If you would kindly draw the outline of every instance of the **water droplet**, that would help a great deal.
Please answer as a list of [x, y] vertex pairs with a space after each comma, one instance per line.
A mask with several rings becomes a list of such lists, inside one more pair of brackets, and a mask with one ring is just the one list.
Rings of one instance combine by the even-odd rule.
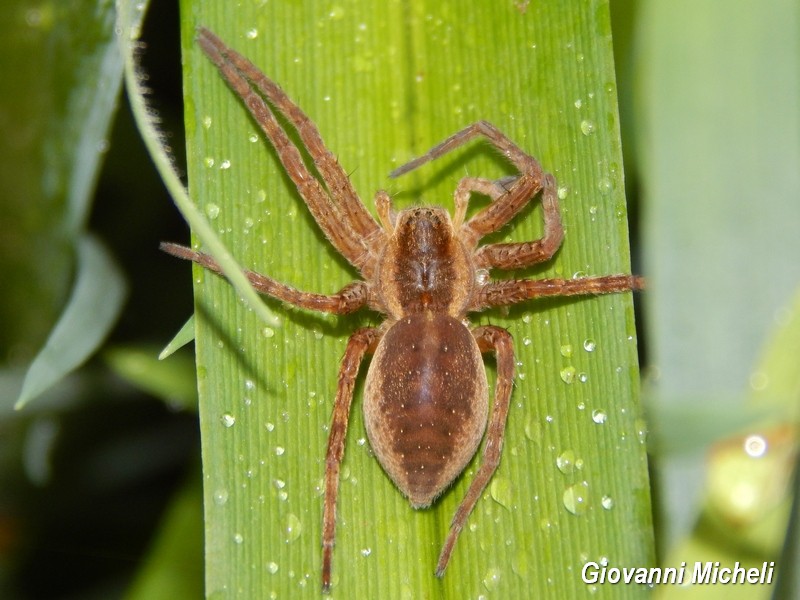
[[581, 132], [586, 136], [589, 136], [595, 133], [596, 127], [595, 123], [590, 120], [583, 120], [580, 125]]
[[488, 591], [492, 591], [498, 587], [501, 577], [501, 570], [497, 567], [491, 567], [486, 573], [483, 577], [482, 582], [484, 586]]
[[209, 129], [210, 128], [212, 124], [212, 120], [211, 116], [204, 116], [202, 120], [202, 124], [205, 129]]
[[586, 481], [570, 486], [564, 491], [563, 498], [563, 503], [566, 509], [572, 514], [578, 516], [582, 515], [588, 510], [589, 502], [588, 492], [590, 487]]
[[611, 510], [614, 506], [614, 502], [613, 498], [607, 495], [604, 495], [601, 500], [601, 504], [603, 508], [607, 510]]
[[593, 352], [596, 348], [596, 343], [593, 339], [589, 338], [587, 338], [583, 343], [583, 347], [586, 352]]
[[273, 562], [269, 562], [267, 565], [267, 569], [270, 574], [274, 574], [278, 572], [279, 567], [277, 563]]
[[286, 484], [284, 480], [280, 479], [275, 479], [273, 482], [276, 488], [280, 489], [284, 488]]
[[527, 324], [531, 322], [532, 318], [532, 314], [528, 312], [524, 312], [522, 316], [522, 321]]
[[493, 479], [490, 488], [490, 495], [496, 502], [508, 509], [510, 509], [512, 505], [512, 494], [510, 481], [507, 478], [498, 476]]
[[242, 534], [238, 533], [236, 533], [233, 538], [235, 543], [238, 544], [242, 544], [243, 542], [243, 538]]
[[613, 191], [614, 188], [613, 183], [609, 178], [604, 178], [599, 179], [597, 186], [598, 190], [602, 195], [606, 195]]
[[756, 458], [760, 458], [766, 454], [768, 447], [766, 439], [760, 435], [749, 435], [744, 442], [744, 450], [749, 457]]
[[370, 556], [372, 551], [371, 548], [367, 547], [368, 548], [363, 548], [361, 551], [362, 556], [366, 557]]
[[230, 168], [231, 166], [231, 161], [227, 159], [226, 159], [221, 162], [220, 167], [221, 170], [226, 170]]
[[566, 186], [559, 186], [557, 192], [558, 197], [560, 200], [564, 200], [568, 197], [569, 193], [569, 188]]
[[575, 469], [575, 456], [573, 450], [564, 450], [556, 459], [556, 466], [562, 473], [567, 474], [572, 473]]
[[283, 528], [285, 536], [285, 540], [287, 543], [295, 541], [300, 535], [302, 531], [302, 525], [297, 516], [290, 512], [285, 518], [283, 522]]
[[266, 338], [270, 338], [274, 337], [275, 333], [275, 332], [272, 328], [268, 327], [264, 327], [262, 330], [262, 335]]
[[592, 411], [592, 420], [597, 424], [601, 424], [605, 423], [607, 419], [607, 415], [604, 410], [596, 409]]
[[576, 368], [572, 366], [568, 366], [560, 370], [560, 376], [563, 381], [568, 384], [573, 383], [576, 373]]
[[248, 138], [251, 143], [255, 143], [258, 142], [259, 138], [257, 134], [255, 133], [251, 133], [248, 137]]
[[636, 419], [634, 425], [636, 430], [637, 438], [641, 444], [646, 444], [647, 440], [648, 432], [646, 421], [642, 419]]
[[275, 454], [278, 456], [282, 456], [285, 452], [285, 448], [280, 446], [277, 446], [275, 449]]
[[258, 36], [258, 30], [254, 28], [251, 29], [246, 32], [246, 37], [249, 39], [256, 39]]
[[213, 220], [217, 218], [220, 212], [220, 208], [217, 204], [213, 203], [208, 203], [205, 207], [205, 211], [208, 217]]
[[342, 6], [335, 6], [330, 9], [328, 14], [329, 18], [333, 20], [338, 20], [343, 18], [345, 12]]
[[580, 109], [582, 106], [582, 100], [580, 99], [576, 99], [574, 103], [574, 106], [578, 109]]
[[265, 425], [266, 430], [270, 432], [274, 430], [275, 425], [273, 423], [269, 422], [268, 421]]
[[584, 372], [582, 372], [578, 374], [578, 378], [579, 382], [584, 383], [586, 383], [588, 380], [588, 375]]
[[236, 420], [234, 416], [229, 413], [224, 413], [220, 418], [221, 422], [226, 428], [230, 428], [235, 424]]
[[562, 356], [567, 358], [571, 357], [573, 352], [573, 348], [571, 344], [562, 344], [560, 348], [560, 352]]
[[224, 505], [228, 499], [228, 491], [225, 489], [219, 489], [214, 492], [213, 497], [214, 503], [220, 506]]

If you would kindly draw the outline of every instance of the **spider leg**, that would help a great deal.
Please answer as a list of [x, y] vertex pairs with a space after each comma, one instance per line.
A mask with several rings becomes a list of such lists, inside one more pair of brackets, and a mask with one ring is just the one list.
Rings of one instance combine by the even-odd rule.
[[450, 529], [440, 554], [436, 569], [436, 576], [442, 577], [450, 559], [453, 548], [466, 521], [485, 488], [499, 465], [511, 395], [514, 370], [514, 355], [511, 335], [504, 329], [494, 326], [483, 326], [472, 330], [481, 352], [495, 351], [497, 363], [497, 381], [495, 391], [495, 398], [487, 431], [482, 463], [457, 511], [452, 519]]
[[[243, 270], [252, 286], [259, 292], [287, 303], [305, 309], [337, 314], [346, 314], [354, 311], [366, 305], [368, 300], [368, 293], [367, 284], [362, 281], [356, 281], [346, 286], [336, 294], [328, 295], [304, 292], [277, 281], [265, 275], [248, 270]], [[223, 275], [221, 269], [216, 261], [210, 255], [195, 251], [187, 247], [169, 243], [161, 243], [160, 249], [174, 256], [192, 261], [218, 274]]]
[[[379, 227], [359, 199], [346, 174], [323, 142], [316, 128], [307, 117], [274, 82], [270, 80], [249, 61], [229, 47], [207, 29], [200, 27], [197, 39], [199, 46], [224, 77], [236, 94], [240, 97], [275, 149], [281, 162], [321, 229], [341, 254], [351, 263], [360, 269], [371, 270], [372, 257], [366, 245], [366, 239], [379, 231]], [[254, 90], [253, 86], [293, 124], [306, 147], [327, 187], [327, 191], [310, 172], [297, 148], [280, 125], [266, 101]]]
[[594, 295], [612, 293], [618, 293], [643, 289], [645, 284], [643, 277], [623, 274], [567, 279], [548, 279], [534, 280], [524, 279], [495, 281], [486, 284], [477, 294], [473, 305], [468, 308], [469, 311], [479, 311], [490, 307], [515, 304], [530, 299], [551, 296]]
[[542, 202], [544, 217], [544, 234], [542, 238], [529, 242], [488, 244], [481, 247], [475, 253], [476, 268], [518, 269], [549, 260], [554, 255], [563, 241], [564, 233], [560, 217], [556, 183], [554, 177], [549, 173], [544, 175], [543, 181]]
[[517, 178], [517, 176], [508, 177], [500, 180], [492, 180], [484, 178], [474, 177], [465, 177], [460, 180], [454, 193], [455, 213], [453, 221], [453, 226], [455, 230], [459, 230], [465, 221], [468, 204], [472, 193], [478, 193], [487, 196], [493, 201], [497, 201], [508, 193], [510, 187]]
[[421, 156], [392, 171], [389, 176], [394, 177], [402, 175], [461, 146], [478, 136], [483, 136], [503, 154], [521, 173], [507, 188], [507, 193], [472, 217], [462, 228], [461, 237], [468, 246], [474, 246], [480, 238], [500, 228], [515, 216], [542, 187], [544, 172], [537, 160], [523, 151], [498, 129], [493, 125], [485, 121], [478, 121], [451, 136]]
[[348, 342], [340, 369], [337, 390], [329, 436], [326, 458], [322, 542], [322, 590], [327, 593], [330, 589], [332, 556], [335, 537], [336, 503], [338, 493], [340, 468], [344, 452], [345, 441], [353, 395], [354, 386], [360, 365], [367, 353], [373, 351], [382, 335], [378, 329], [362, 328], [353, 333]]

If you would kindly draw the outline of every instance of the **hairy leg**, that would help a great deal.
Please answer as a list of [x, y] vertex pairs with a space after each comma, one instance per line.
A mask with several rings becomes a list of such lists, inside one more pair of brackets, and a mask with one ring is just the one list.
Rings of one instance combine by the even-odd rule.
[[361, 363], [366, 354], [374, 349], [381, 335], [377, 329], [364, 328], [356, 331], [349, 339], [340, 370], [326, 457], [322, 546], [322, 589], [326, 592], [330, 590], [331, 580], [332, 556], [335, 539], [336, 503], [338, 494], [340, 466], [342, 461], [355, 381]]
[[450, 559], [453, 548], [466, 521], [494, 473], [499, 465], [512, 388], [514, 369], [513, 345], [511, 335], [504, 329], [494, 326], [485, 326], [474, 329], [473, 334], [482, 352], [495, 351], [497, 363], [497, 380], [491, 417], [488, 425], [482, 463], [457, 511], [453, 517], [448, 535], [441, 551], [436, 570], [436, 576], [442, 577]]

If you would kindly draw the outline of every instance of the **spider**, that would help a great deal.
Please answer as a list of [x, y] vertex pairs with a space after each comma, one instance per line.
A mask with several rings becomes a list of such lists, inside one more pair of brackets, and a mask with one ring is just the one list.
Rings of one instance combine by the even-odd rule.
[[[197, 43], [260, 125], [326, 238], [364, 277], [331, 295], [303, 292], [259, 273], [246, 271], [247, 278], [259, 292], [304, 309], [344, 315], [365, 307], [386, 316], [380, 327], [357, 329], [349, 338], [341, 364], [326, 454], [322, 540], [322, 590], [330, 590], [339, 477], [355, 382], [362, 360], [372, 355], [365, 382], [363, 408], [368, 439], [381, 466], [415, 509], [429, 506], [465, 468], [486, 437], [482, 462], [453, 518], [436, 567], [436, 576], [443, 576], [460, 531], [499, 464], [514, 375], [513, 337], [504, 328], [488, 325], [471, 328], [466, 315], [492, 307], [509, 305], [540, 297], [623, 292], [643, 288], [642, 278], [624, 274], [568, 279], [516, 279], [491, 281], [489, 269], [518, 269], [549, 260], [561, 245], [563, 235], [555, 178], [495, 127], [483, 120], [466, 127], [389, 175], [396, 178], [477, 138], [485, 138], [517, 168], [519, 175], [496, 181], [478, 177], [463, 177], [455, 188], [455, 216], [441, 208], [422, 206], [396, 211], [387, 192], [379, 190], [375, 197], [378, 221], [366, 209], [341, 166], [323, 142], [314, 123], [272, 80], [206, 28], [198, 28]], [[477, 245], [481, 239], [511, 221], [536, 195], [541, 195], [544, 217], [544, 235], [535, 241]], [[220, 274], [220, 267], [211, 256], [167, 242], [162, 249]], [[278, 110], [296, 130], [321, 179], [314, 177], [272, 110]], [[494, 401], [489, 415], [489, 390], [481, 353], [496, 354], [497, 372]], [[474, 192], [490, 197], [491, 203], [467, 220], [467, 203]]]

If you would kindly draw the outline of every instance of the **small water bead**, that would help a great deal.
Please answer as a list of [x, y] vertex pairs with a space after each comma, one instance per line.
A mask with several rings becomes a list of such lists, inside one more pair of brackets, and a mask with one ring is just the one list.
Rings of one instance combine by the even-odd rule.
[[295, 541], [300, 535], [302, 531], [302, 525], [298, 517], [294, 513], [289, 513], [285, 518], [283, 522], [283, 526], [285, 537], [286, 543]]
[[560, 370], [560, 376], [563, 381], [568, 384], [572, 384], [575, 378], [576, 372], [575, 367], [571, 366], [568, 366]]
[[512, 505], [512, 498], [511, 483], [507, 478], [501, 477], [494, 477], [490, 486], [490, 495], [497, 503], [508, 509], [510, 509]]
[[217, 204], [213, 203], [208, 203], [205, 207], [206, 214], [210, 219], [214, 220], [219, 216], [220, 212], [220, 208]]
[[588, 494], [589, 488], [588, 483], [585, 481], [568, 487], [564, 492], [562, 500], [565, 507], [571, 514], [578, 516], [585, 514], [589, 506], [589, 498]]
[[642, 419], [636, 419], [634, 425], [636, 432], [638, 441], [642, 444], [646, 444], [647, 440], [648, 432], [646, 421]]
[[254, 28], [252, 28], [247, 31], [246, 36], [249, 39], [256, 39], [258, 36], [258, 30]]
[[213, 493], [213, 497], [214, 503], [220, 506], [224, 505], [227, 501], [229, 496], [227, 489], [219, 489]]
[[605, 423], [607, 419], [607, 415], [604, 410], [596, 409], [592, 411], [592, 420], [597, 424], [601, 424]]
[[602, 195], [606, 195], [613, 191], [614, 187], [613, 182], [608, 178], [604, 178], [599, 179], [597, 186], [598, 190]]
[[492, 591], [498, 587], [501, 577], [501, 570], [497, 567], [491, 567], [486, 573], [483, 578], [482, 582], [484, 586], [488, 591]]
[[229, 413], [224, 413], [220, 418], [221, 423], [227, 428], [229, 428], [235, 425], [236, 419], [234, 416]]
[[766, 439], [760, 435], [750, 435], [745, 440], [743, 445], [745, 453], [752, 458], [758, 458], [762, 457], [766, 454], [768, 447]]
[[279, 567], [277, 563], [271, 561], [271, 562], [267, 563], [267, 569], [270, 574], [276, 574], [279, 569]]
[[242, 534], [238, 533], [237, 532], [234, 536], [234, 542], [237, 544], [242, 544], [244, 540]]
[[596, 348], [596, 343], [593, 339], [589, 338], [587, 338], [583, 343], [583, 347], [586, 352], [593, 352]]
[[226, 170], [230, 168], [231, 166], [231, 161], [227, 159], [224, 159], [220, 164], [220, 169], [222, 170]]
[[596, 127], [595, 123], [590, 120], [583, 120], [580, 125], [581, 132], [586, 136], [589, 136], [595, 133]]
[[560, 352], [563, 357], [568, 358], [572, 356], [573, 352], [573, 348], [571, 344], [562, 344], [560, 348]]
[[575, 453], [571, 450], [564, 450], [556, 459], [556, 466], [562, 473], [567, 474], [572, 473], [575, 469]]
[[601, 504], [604, 509], [607, 510], [611, 510], [614, 506], [614, 502], [613, 498], [607, 495], [604, 495], [601, 500]]

